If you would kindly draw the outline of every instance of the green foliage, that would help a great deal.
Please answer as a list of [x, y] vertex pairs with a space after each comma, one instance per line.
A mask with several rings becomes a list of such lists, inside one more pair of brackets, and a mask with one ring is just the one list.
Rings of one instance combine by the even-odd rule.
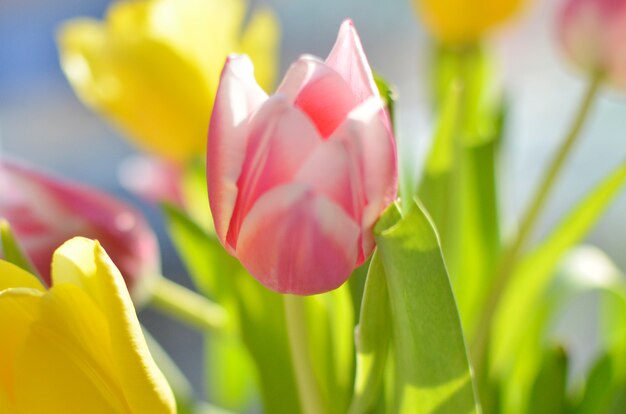
[[0, 219], [0, 257], [8, 261], [34, 275], [38, 275], [38, 272], [28, 257], [19, 244], [13, 233], [9, 224], [6, 220]]
[[430, 221], [418, 205], [414, 204], [412, 209], [402, 218], [396, 206], [391, 206], [381, 218], [375, 228], [375, 235], [382, 264], [378, 269], [384, 271], [388, 289], [395, 363], [395, 389], [390, 412], [411, 413], [463, 413], [478, 412], [478, 405], [474, 391], [472, 377], [459, 316], [436, 233]]

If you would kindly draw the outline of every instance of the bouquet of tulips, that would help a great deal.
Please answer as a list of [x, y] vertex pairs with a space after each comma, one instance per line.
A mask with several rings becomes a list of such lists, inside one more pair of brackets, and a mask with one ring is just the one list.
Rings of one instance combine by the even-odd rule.
[[[540, 218], [594, 105], [604, 88], [626, 89], [626, 0], [564, 0], [556, 25], [564, 54], [588, 78], [589, 86], [513, 234], [503, 234], [498, 186], [502, 140], [506, 140], [507, 108], [516, 103], [499, 88], [486, 36], [520, 10], [522, 0], [414, 0], [414, 6], [433, 39], [430, 73], [433, 138], [419, 181], [414, 179], [398, 154], [394, 127], [395, 89], [371, 69], [353, 21], [344, 21], [326, 59], [304, 54], [292, 64], [276, 88], [278, 22], [271, 10], [261, 8], [248, 13], [243, 0], [133, 0], [113, 2], [104, 21], [82, 18], [64, 23], [57, 35], [61, 67], [79, 98], [144, 152], [123, 165], [120, 175], [125, 188], [160, 208], [170, 237], [196, 289], [185, 288], [162, 275], [157, 237], [138, 209], [97, 189], [49, 173], [3, 153], [0, 164], [0, 413], [200, 413], [265, 412], [270, 414], [463, 413], [626, 413], [626, 280], [615, 264], [600, 249], [579, 245], [626, 183], [626, 159], [588, 191], [540, 241], [533, 238]], [[200, 394], [136, 317], [136, 309], [151, 307], [205, 335], [206, 392]], [[575, 297], [589, 291], [600, 292], [598, 352], [583, 373], [572, 376], [569, 344], [553, 340], [553, 323]]]

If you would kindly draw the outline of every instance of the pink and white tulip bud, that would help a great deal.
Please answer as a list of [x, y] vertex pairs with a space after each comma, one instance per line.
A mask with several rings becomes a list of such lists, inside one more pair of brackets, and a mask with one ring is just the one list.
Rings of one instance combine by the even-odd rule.
[[143, 285], [159, 272], [160, 262], [156, 237], [142, 216], [130, 206], [101, 192], [83, 185], [52, 177], [25, 165], [11, 160], [1, 159], [0, 164], [0, 216], [8, 221], [17, 239], [46, 283], [50, 286], [50, 264], [54, 250], [71, 237], [80, 236], [99, 240], [123, 275], [129, 290], [135, 299], [143, 295]]
[[567, 0], [564, 4], [559, 16], [559, 35], [561, 43], [569, 59], [576, 65], [589, 72], [600, 71], [606, 78], [609, 83], [618, 88], [626, 89], [626, 0]]
[[380, 213], [396, 198], [397, 174], [395, 145], [389, 121], [357, 34], [350, 20], [342, 24], [335, 46], [325, 61], [311, 56], [303, 56], [292, 65], [275, 94], [270, 97], [255, 82], [251, 60], [244, 56], [230, 56], [223, 70], [209, 130], [207, 168], [209, 200], [219, 240], [231, 254], [237, 257], [248, 271], [265, 286], [277, 292], [307, 295], [330, 291], [345, 282], [352, 270], [364, 262], [375, 247], [372, 228]]

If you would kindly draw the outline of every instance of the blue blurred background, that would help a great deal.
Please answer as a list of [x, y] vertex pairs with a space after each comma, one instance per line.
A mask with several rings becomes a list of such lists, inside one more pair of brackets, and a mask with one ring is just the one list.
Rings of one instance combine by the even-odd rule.
[[[158, 212], [123, 192], [117, 180], [117, 166], [135, 151], [99, 118], [80, 104], [60, 72], [54, 38], [56, 28], [66, 19], [78, 16], [102, 17], [109, 2], [102, 0], [1, 0], [0, 5], [0, 150], [62, 174], [100, 187], [140, 205], [158, 231], [162, 245], [165, 274], [185, 284], [189, 283], [165, 235]], [[561, 58], [555, 39], [553, 24], [558, 0], [534, 0], [511, 24], [494, 34], [491, 44], [501, 67], [501, 75], [511, 106], [500, 176], [501, 201], [507, 230], [512, 229], [554, 149], [563, 135], [585, 85], [585, 80], [571, 69]], [[398, 136], [401, 156], [406, 165], [417, 171], [428, 148], [431, 119], [427, 107], [429, 40], [416, 18], [408, 0], [320, 0], [313, 2], [301, 0], [274, 0], [265, 2], [253, 1], [253, 6], [263, 3], [276, 10], [282, 26], [281, 73], [302, 52], [325, 57], [332, 46], [340, 23], [346, 16], [353, 19], [360, 34], [371, 65], [399, 90], [398, 117]], [[572, 204], [603, 176], [626, 157], [626, 94], [605, 90], [549, 205], [538, 236], [547, 231]], [[198, 391], [203, 394], [201, 336], [149, 311], [141, 311], [141, 318], [188, 375]], [[626, 194], [621, 194], [587, 240], [608, 253], [622, 269], [626, 269]], [[584, 337], [591, 327], [590, 304], [581, 303], [578, 311], [561, 321], [563, 336]], [[580, 366], [592, 351], [593, 342], [586, 340], [571, 349]]]

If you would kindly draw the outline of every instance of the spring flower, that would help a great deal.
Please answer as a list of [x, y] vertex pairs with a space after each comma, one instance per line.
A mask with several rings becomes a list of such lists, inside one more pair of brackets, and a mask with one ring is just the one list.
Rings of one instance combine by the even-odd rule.
[[134, 298], [138, 300], [145, 294], [144, 287], [159, 271], [160, 262], [156, 237], [140, 214], [128, 205], [94, 189], [67, 181], [51, 177], [15, 161], [1, 159], [0, 164], [0, 216], [9, 222], [15, 235], [46, 283], [50, 283], [50, 261], [54, 250], [71, 237], [80, 236], [98, 239], [119, 267]]
[[522, 4], [524, 0], [413, 0], [414, 5], [418, 11], [426, 27], [434, 37], [443, 43], [451, 45], [461, 45], [474, 42], [481, 39], [491, 29], [504, 22], [514, 14]]
[[0, 413], [138, 413], [175, 413], [175, 406], [172, 391], [150, 355], [122, 276], [97, 241], [75, 237], [61, 246], [54, 254], [52, 265], [52, 287], [46, 291], [36, 277], [9, 263], [0, 259], [0, 382]]
[[602, 72], [610, 83], [619, 88], [626, 89], [626, 0], [569, 0], [564, 3], [559, 16], [559, 38], [566, 55], [577, 66], [589, 72]]
[[325, 61], [311, 56], [303, 56], [292, 65], [275, 95], [268, 97], [255, 81], [252, 64], [246, 56], [231, 56], [224, 67], [209, 131], [207, 169], [209, 199], [218, 237], [227, 250], [238, 258], [251, 274], [267, 287], [282, 293], [313, 294], [331, 290], [341, 285], [355, 267], [363, 263], [374, 248], [372, 227], [380, 213], [396, 196], [396, 163], [395, 146], [387, 117], [356, 31], [349, 20], [342, 24], [335, 46]]
[[204, 154], [206, 134], [221, 67], [227, 54], [235, 51], [249, 54], [257, 65], [261, 85], [268, 88], [272, 83], [276, 67], [278, 28], [273, 14], [266, 10], [253, 14], [243, 33], [241, 27], [246, 12], [244, 0], [133, 0], [113, 3], [104, 22], [83, 18], [68, 22], [60, 30], [58, 40], [62, 67], [70, 83], [82, 101], [117, 126], [142, 149], [174, 161], [182, 161]]

